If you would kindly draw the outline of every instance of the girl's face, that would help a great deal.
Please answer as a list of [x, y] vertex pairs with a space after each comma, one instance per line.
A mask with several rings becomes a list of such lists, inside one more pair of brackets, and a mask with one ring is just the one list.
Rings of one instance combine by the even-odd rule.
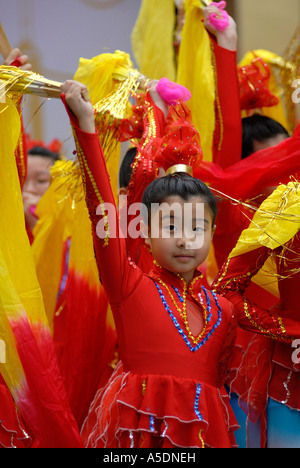
[[25, 217], [28, 226], [32, 231], [37, 221], [34, 211], [42, 196], [50, 186], [50, 169], [53, 164], [53, 160], [50, 158], [42, 156], [32, 156], [28, 155], [28, 163], [27, 176], [23, 188], [22, 193]]
[[187, 201], [178, 196], [169, 196], [160, 205], [152, 207], [151, 212], [151, 227], [148, 231], [148, 238], [145, 239], [146, 244], [150, 246], [154, 258], [160, 266], [176, 274], [180, 274], [188, 283], [192, 280], [195, 269], [204, 262], [207, 257], [215, 228], [212, 224], [212, 215], [209, 206], [201, 196], [196, 196], [190, 197]]

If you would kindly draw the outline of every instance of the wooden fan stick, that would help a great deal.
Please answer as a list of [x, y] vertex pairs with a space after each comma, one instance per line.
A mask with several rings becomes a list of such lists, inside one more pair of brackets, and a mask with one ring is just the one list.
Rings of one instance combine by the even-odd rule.
[[1, 22], [0, 24], [0, 52], [4, 59], [8, 56], [12, 49], [12, 48], [3, 28]]

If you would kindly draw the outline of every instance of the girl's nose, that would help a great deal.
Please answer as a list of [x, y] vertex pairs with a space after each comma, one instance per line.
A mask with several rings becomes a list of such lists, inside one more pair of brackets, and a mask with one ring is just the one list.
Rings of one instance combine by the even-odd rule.
[[190, 236], [191, 235], [186, 234], [183, 232], [181, 236], [177, 240], [177, 246], [180, 247], [186, 247], [193, 241], [195, 237], [194, 234]]
[[30, 180], [26, 180], [23, 187], [23, 192], [31, 193], [35, 193], [36, 191], [36, 189], [34, 181]]
[[177, 240], [177, 246], [180, 247], [184, 247], [185, 245], [185, 240], [182, 238], [178, 239]]

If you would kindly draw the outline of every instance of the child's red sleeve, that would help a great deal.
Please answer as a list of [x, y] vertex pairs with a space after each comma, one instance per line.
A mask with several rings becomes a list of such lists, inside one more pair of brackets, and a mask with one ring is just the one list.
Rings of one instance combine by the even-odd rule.
[[216, 80], [217, 87], [216, 98], [216, 126], [214, 138], [213, 161], [225, 169], [241, 159], [242, 139], [242, 128], [239, 87], [237, 71], [237, 56], [236, 51], [231, 51], [219, 46], [212, 36], [211, 38], [212, 48], [215, 60]]
[[286, 314], [284, 310], [281, 311], [281, 316], [275, 312], [275, 309], [267, 309], [256, 304], [246, 298], [245, 291], [250, 284], [251, 280], [262, 267], [270, 253], [270, 249], [262, 247], [232, 258], [228, 259], [221, 269], [212, 287], [217, 293], [226, 297], [234, 305], [234, 312], [239, 325], [246, 330], [261, 334], [273, 339], [289, 344], [296, 338], [300, 338], [300, 330], [299, 321], [295, 320]]
[[[85, 192], [86, 201], [91, 222], [95, 253], [100, 279], [104, 286], [110, 303], [114, 304], [119, 303], [134, 289], [142, 274], [139, 269], [132, 265], [127, 255], [125, 239], [119, 232], [119, 216], [110, 182], [103, 151], [101, 147], [97, 133], [86, 133], [79, 128], [77, 119], [67, 106], [66, 106], [72, 125]], [[61, 97], [64, 102], [64, 96]]]

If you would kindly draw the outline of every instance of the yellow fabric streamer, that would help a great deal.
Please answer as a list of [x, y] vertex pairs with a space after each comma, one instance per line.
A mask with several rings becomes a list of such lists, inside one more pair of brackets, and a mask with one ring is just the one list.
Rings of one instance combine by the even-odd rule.
[[252, 282], [258, 285], [269, 292], [275, 297], [279, 298], [279, 294], [278, 283], [276, 276], [277, 269], [276, 266], [275, 261], [273, 257], [268, 257], [264, 265], [252, 279]]
[[151, 79], [158, 79], [165, 77], [172, 81], [176, 81], [176, 76], [175, 55], [173, 41], [175, 25], [175, 11], [174, 0], [142, 0], [138, 17], [131, 34], [131, 40], [133, 52], [140, 72]]
[[[71, 173], [66, 170], [71, 162], [57, 161], [52, 169], [52, 181], [50, 186], [40, 201], [37, 207], [36, 212], [39, 219], [33, 231], [34, 239], [32, 246], [32, 252], [40, 285], [43, 295], [45, 307], [51, 331], [53, 331], [53, 320], [56, 304], [57, 295], [61, 273], [63, 252], [63, 243], [71, 236], [71, 227], [73, 218], [72, 203], [72, 198], [70, 195], [70, 189], [67, 180]], [[53, 175], [59, 173], [62, 177], [56, 177]]]
[[[118, 87], [122, 86], [122, 81], [133, 69], [133, 65], [128, 54], [118, 50], [114, 54], [107, 53], [96, 56], [91, 59], [80, 58], [78, 69], [75, 73], [74, 80], [81, 82], [87, 86], [88, 91], [91, 102], [95, 108], [105, 99], [113, 93], [117, 91]], [[111, 184], [115, 198], [117, 201], [118, 189], [118, 176], [120, 156], [120, 144], [116, 142], [104, 149], [106, 159], [107, 169], [111, 179]], [[120, 81], [115, 80], [117, 76]], [[128, 108], [129, 110], [129, 101]]]
[[258, 248], [264, 246], [273, 250], [287, 243], [298, 231], [300, 224], [300, 186], [298, 182], [289, 182], [288, 185], [280, 184], [267, 199], [263, 201], [259, 208], [256, 212], [248, 228], [243, 231], [236, 245], [229, 255], [229, 258], [245, 253]]
[[[90, 287], [91, 290], [96, 290], [99, 295], [103, 287], [101, 282], [99, 280], [99, 274], [94, 252], [93, 238], [91, 228], [91, 223], [86, 203], [82, 181], [80, 176], [80, 184], [78, 180], [75, 200], [76, 198], [76, 202], [72, 204], [72, 208], [73, 220], [71, 229], [72, 233], [69, 263], [69, 269], [78, 273], [83, 277]], [[114, 329], [115, 327], [113, 316], [111, 310], [109, 303], [106, 318], [106, 324]]]
[[[40, 201], [36, 210], [39, 220], [33, 231], [34, 239], [32, 246], [33, 256], [35, 261], [37, 273], [44, 299], [45, 307], [52, 333], [54, 316], [56, 310], [58, 293], [61, 277], [63, 261], [63, 250], [66, 240], [71, 239], [68, 268], [80, 273], [90, 287], [99, 290], [101, 285], [94, 255], [93, 242], [88, 212], [85, 200], [83, 185], [78, 164], [72, 161], [57, 161], [51, 170], [51, 185]], [[107, 323], [113, 324], [112, 317]]]
[[7, 96], [6, 103], [0, 103], [0, 157], [1, 163], [0, 214], [1, 218], [0, 229], [0, 338], [5, 342], [6, 356], [6, 362], [0, 365], [1, 373], [13, 394], [16, 389], [20, 390], [24, 376], [24, 372], [17, 353], [15, 341], [10, 325], [9, 320], [16, 322], [26, 314], [30, 323], [39, 322], [48, 327], [41, 293], [36, 275], [35, 268], [25, 226], [22, 197], [15, 159], [14, 151], [20, 135], [20, 119], [17, 109]]
[[[291, 182], [286, 185], [279, 185], [275, 191], [262, 203], [256, 212], [248, 228], [243, 231], [236, 245], [229, 255], [229, 259], [264, 246], [273, 250], [285, 244], [293, 238], [298, 231], [300, 226], [300, 186], [298, 182]], [[273, 294], [278, 297], [278, 284], [276, 278], [276, 265], [273, 258], [269, 257], [264, 266], [252, 280]]]
[[[174, 34], [176, 25], [175, 8], [174, 0], [143, 0], [138, 18], [132, 32], [132, 47], [141, 73], [153, 79], [159, 79], [164, 76], [188, 88], [192, 92], [192, 97], [189, 103], [192, 112], [193, 123], [200, 134], [204, 160], [212, 161], [212, 153], [213, 137], [215, 126], [215, 78], [210, 39], [202, 21], [203, 17], [201, 1], [197, 0], [186, 0], [184, 5], [185, 11], [185, 21], [181, 33], [181, 42], [177, 59], [177, 69], [174, 45]], [[208, 0], [207, 4], [212, 3]]]
[[78, 68], [74, 75], [74, 80], [81, 82], [87, 87], [90, 99], [93, 105], [93, 106], [103, 99], [115, 89], [117, 85], [113, 75], [117, 74], [122, 75], [128, 73], [128, 69], [133, 68], [130, 56], [126, 53], [118, 50], [113, 53], [104, 53], [94, 57], [92, 59], [80, 58]]
[[213, 65], [213, 58], [211, 49], [210, 38], [202, 22], [203, 16], [201, 3], [197, 0], [186, 0], [185, 7], [185, 22], [182, 31], [182, 39], [178, 59], [177, 82], [190, 90], [192, 94], [192, 98], [189, 103], [192, 112], [193, 122], [200, 135], [204, 160], [212, 161], [212, 153], [213, 137], [215, 126], [215, 79]]

